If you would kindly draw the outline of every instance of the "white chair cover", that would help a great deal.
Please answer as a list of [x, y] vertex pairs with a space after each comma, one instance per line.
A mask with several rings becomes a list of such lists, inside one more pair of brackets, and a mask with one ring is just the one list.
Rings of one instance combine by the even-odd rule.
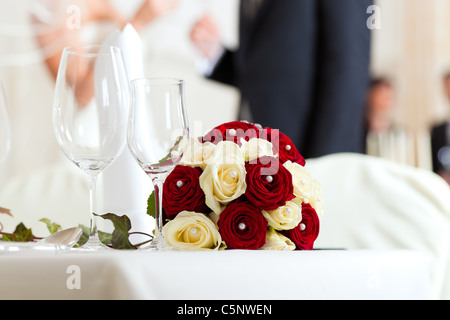
[[378, 158], [353, 154], [338, 154], [307, 161], [307, 165], [312, 175], [322, 183], [325, 203], [325, 214], [321, 224], [321, 231], [316, 244], [316, 248], [375, 249], [407, 249], [418, 250], [429, 254], [432, 262], [432, 274], [433, 298], [450, 298], [450, 268], [448, 263], [450, 250], [450, 188], [440, 177], [428, 171], [398, 164]]

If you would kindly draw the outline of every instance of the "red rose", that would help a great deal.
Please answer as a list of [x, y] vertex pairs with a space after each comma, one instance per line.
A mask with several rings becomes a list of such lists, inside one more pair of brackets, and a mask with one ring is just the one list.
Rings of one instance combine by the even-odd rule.
[[256, 250], [263, 246], [266, 242], [267, 222], [260, 210], [244, 198], [241, 198], [229, 204], [221, 214], [217, 224], [223, 240], [229, 249], [241, 249]]
[[302, 156], [289, 137], [280, 132], [279, 135], [279, 157], [281, 162], [284, 163], [287, 161], [289, 161], [300, 164], [301, 166], [305, 166], [306, 163], [304, 157]]
[[295, 228], [290, 230], [284, 231], [283, 234], [294, 242], [298, 250], [313, 250], [313, 246], [319, 234], [320, 226], [320, 222], [317, 214], [315, 209], [309, 204], [302, 204], [302, 220], [299, 225]]
[[208, 213], [208, 208], [205, 203], [205, 195], [199, 184], [199, 178], [202, 173], [202, 169], [185, 166], [177, 166], [166, 179], [163, 188], [163, 206], [167, 219], [173, 219], [180, 211], [194, 211], [200, 213]]
[[246, 164], [246, 169], [247, 173], [246, 178], [247, 187], [245, 195], [255, 206], [262, 210], [274, 210], [281, 206], [285, 205], [286, 202], [291, 200], [295, 197], [293, 193], [293, 183], [291, 173], [279, 162], [278, 158], [267, 156], [259, 158], [255, 161]]
[[295, 162], [304, 167], [306, 163], [304, 157], [300, 153], [290, 138], [278, 130], [276, 130], [269, 128], [264, 128], [260, 134], [260, 138], [266, 139], [268, 141], [272, 143], [275, 153], [279, 155], [280, 162], [283, 164], [287, 161]]
[[241, 139], [248, 141], [253, 138], [257, 138], [259, 130], [256, 126], [250, 123], [241, 121], [233, 121], [221, 125], [213, 129], [203, 137], [203, 142], [210, 142], [216, 144], [222, 141], [232, 141], [236, 143], [241, 147]]

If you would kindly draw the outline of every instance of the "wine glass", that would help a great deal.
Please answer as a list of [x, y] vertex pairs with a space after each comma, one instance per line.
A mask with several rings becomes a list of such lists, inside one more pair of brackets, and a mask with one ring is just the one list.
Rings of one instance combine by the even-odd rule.
[[88, 242], [82, 247], [91, 250], [106, 248], [98, 238], [97, 221], [95, 214], [96, 206], [95, 195], [97, 177], [121, 154], [126, 145], [126, 132], [130, 101], [129, 83], [121, 50], [115, 47], [98, 45], [100, 46], [78, 46], [65, 48], [63, 52], [57, 78], [53, 109], [53, 124], [57, 140], [65, 155], [83, 171], [88, 174], [90, 182], [90, 234]]
[[1, 83], [0, 84], [0, 163], [6, 160], [8, 154], [10, 149], [11, 140], [11, 136], [9, 120], [7, 106], [6, 96]]
[[147, 248], [158, 250], [171, 249], [165, 239], [162, 231], [163, 223], [163, 212], [162, 208], [163, 188], [164, 181], [180, 161], [186, 148], [189, 135], [188, 120], [185, 105], [183, 80], [167, 78], [150, 78], [148, 79], [139, 79], [132, 81], [131, 90], [131, 107], [128, 131], [128, 146], [133, 156], [141, 167], [152, 180], [155, 192], [155, 216], [156, 220], [155, 237]]

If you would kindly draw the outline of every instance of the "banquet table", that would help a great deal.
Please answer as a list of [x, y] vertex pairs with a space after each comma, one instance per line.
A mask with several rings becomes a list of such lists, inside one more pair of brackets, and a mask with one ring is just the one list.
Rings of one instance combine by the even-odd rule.
[[323, 250], [287, 252], [283, 251], [254, 251], [232, 250], [212, 252], [160, 251], [128, 251], [80, 252], [73, 250], [69, 252], [31, 252], [25, 251], [0, 253], [0, 299], [35, 299], [52, 300], [71, 299], [120, 300], [124, 299], [143, 300], [310, 300], [314, 299], [327, 300], [333, 299], [344, 300], [410, 299], [415, 300], [430, 299], [430, 262], [427, 256], [417, 251], [399, 250]]

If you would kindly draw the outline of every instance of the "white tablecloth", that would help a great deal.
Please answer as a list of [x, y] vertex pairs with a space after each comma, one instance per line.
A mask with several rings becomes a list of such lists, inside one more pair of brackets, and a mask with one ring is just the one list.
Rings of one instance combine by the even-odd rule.
[[430, 295], [430, 274], [429, 261], [425, 255], [414, 251], [366, 251], [352, 250], [332, 251], [318, 250], [308, 252], [248, 251], [202, 252], [183, 252], [179, 251], [159, 252], [110, 251], [102, 253], [77, 253], [39, 254], [21, 253], [0, 255], [0, 299], [107, 299], [230, 300], [354, 299], [428, 299]]

